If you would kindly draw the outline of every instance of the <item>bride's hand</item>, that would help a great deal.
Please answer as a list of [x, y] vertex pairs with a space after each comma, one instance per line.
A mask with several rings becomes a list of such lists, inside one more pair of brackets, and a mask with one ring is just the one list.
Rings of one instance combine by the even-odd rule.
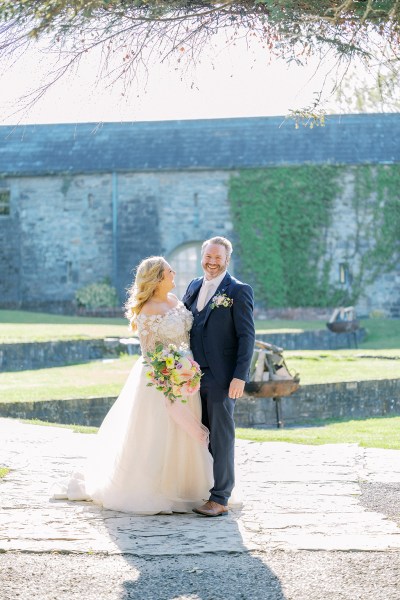
[[231, 398], [235, 399], [240, 398], [243, 394], [245, 383], [246, 382], [237, 378], [233, 378], [230, 384], [229, 389], [228, 396]]

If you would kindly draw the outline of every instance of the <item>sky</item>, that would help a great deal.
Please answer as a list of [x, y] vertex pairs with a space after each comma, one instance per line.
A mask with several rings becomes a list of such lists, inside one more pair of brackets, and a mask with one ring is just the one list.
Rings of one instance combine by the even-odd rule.
[[[308, 66], [288, 66], [283, 60], [272, 60], [265, 49], [255, 41], [250, 48], [244, 40], [238, 40], [235, 46], [226, 47], [222, 36], [216, 36], [213, 45], [202, 54], [201, 63], [185, 72], [174, 58], [162, 64], [154, 62], [149, 65], [147, 72], [139, 71], [138, 80], [133, 83], [128, 95], [122, 95], [123, 89], [119, 82], [109, 86], [103, 81], [98, 82], [99, 54], [89, 55], [74, 74], [65, 77], [59, 82], [39, 101], [27, 111], [19, 111], [21, 97], [37, 87], [50, 68], [55, 57], [35, 46], [24, 54], [16, 64], [3, 69], [0, 78], [0, 124], [129, 121], [186, 119], [281, 115], [287, 115], [290, 109], [303, 108], [311, 104], [316, 93], [322, 88], [324, 79], [332, 68], [332, 62], [326, 61], [316, 69], [319, 61], [311, 60]], [[328, 74], [327, 93], [333, 84]]]

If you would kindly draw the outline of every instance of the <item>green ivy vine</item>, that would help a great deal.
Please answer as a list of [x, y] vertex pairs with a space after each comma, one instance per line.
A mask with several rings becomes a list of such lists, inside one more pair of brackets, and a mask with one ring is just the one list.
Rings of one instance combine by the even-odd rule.
[[324, 306], [334, 304], [339, 292], [329, 284], [330, 263], [325, 251], [325, 235], [330, 223], [330, 210], [338, 188], [336, 171], [335, 167], [309, 165], [297, 167], [283, 167], [241, 171], [230, 179], [229, 195], [234, 225], [238, 238], [241, 274], [253, 282], [257, 301], [271, 307], [298, 306]]
[[362, 219], [358, 218], [359, 228], [358, 236], [359, 244], [367, 248], [364, 252], [360, 252], [361, 264], [358, 285], [362, 287], [363, 285], [373, 283], [380, 274], [389, 272], [396, 268], [400, 261], [400, 165], [381, 165], [377, 166], [361, 166], [355, 172], [355, 182], [353, 200], [353, 206], [358, 216], [365, 205], [369, 210], [369, 219]]
[[348, 302], [355, 302], [367, 285], [373, 282], [379, 274], [393, 270], [400, 259], [400, 165], [361, 166], [357, 167], [317, 165], [298, 166], [239, 171], [230, 178], [229, 195], [238, 249], [235, 256], [241, 275], [253, 283], [257, 302], [270, 307], [331, 306], [343, 300], [343, 289], [329, 281], [333, 266], [327, 247], [327, 234], [331, 224], [331, 217], [334, 200], [342, 193], [345, 180], [351, 187], [351, 211], [342, 218], [355, 218], [355, 234], [349, 238], [346, 258], [353, 267], [353, 284]]

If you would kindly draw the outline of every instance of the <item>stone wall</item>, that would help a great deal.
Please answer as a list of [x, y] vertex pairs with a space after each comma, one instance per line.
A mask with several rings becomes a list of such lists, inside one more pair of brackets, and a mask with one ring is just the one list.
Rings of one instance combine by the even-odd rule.
[[[75, 290], [84, 285], [112, 275], [112, 212], [111, 179], [109, 175], [60, 176], [13, 178], [9, 179], [12, 210], [19, 214], [19, 237], [16, 241], [19, 247], [20, 261], [20, 297], [25, 306], [39, 302], [55, 303], [73, 299]], [[8, 243], [13, 243], [14, 231], [8, 230]]]
[[115, 401], [114, 397], [110, 398], [99, 398], [75, 399], [14, 403], [0, 403], [0, 416], [5, 417], [25, 419], [37, 419], [52, 423], [85, 425], [86, 426], [99, 426], [107, 413]]
[[257, 333], [256, 339], [282, 347], [285, 351], [292, 350], [323, 350], [343, 348], [354, 348], [356, 343], [364, 341], [366, 333], [365, 329], [361, 328], [354, 334], [336, 334], [331, 332], [327, 329], [305, 331], [297, 333], [265, 333], [261, 334]]
[[228, 236], [232, 228], [227, 190], [228, 173], [223, 171], [179, 172], [160, 172], [118, 174], [117, 180], [118, 198], [117, 254], [118, 288], [123, 299], [123, 291], [132, 281], [134, 267], [144, 258], [151, 255], [163, 255], [167, 257], [178, 247], [189, 242], [200, 242], [217, 233]]
[[67, 303], [72, 301], [76, 290], [84, 285], [107, 278], [119, 289], [121, 301], [125, 298], [125, 289], [132, 281], [134, 267], [146, 256], [162, 254], [167, 256], [177, 247], [188, 242], [198, 242], [218, 233], [228, 235], [232, 228], [227, 195], [227, 173], [222, 171], [129, 173], [94, 175], [62, 175], [14, 178], [8, 179], [14, 216], [0, 219], [0, 264], [2, 268], [2, 293], [0, 301], [3, 306], [10, 300], [16, 307], [20, 299], [26, 307]]
[[[121, 352], [127, 352], [127, 346], [119, 343], [119, 340], [83, 340], [9, 344], [0, 344], [0, 371], [18, 371], [36, 369], [40, 369], [79, 363], [83, 363], [91, 360], [100, 359], [108, 357], [118, 357]], [[135, 345], [135, 352], [139, 351]]]
[[[235, 171], [219, 170], [153, 171], [138, 173], [112, 173], [84, 175], [75, 174], [7, 178], [7, 184], [11, 191], [11, 216], [0, 218], [0, 306], [23, 303], [24, 307], [62, 305], [72, 301], [76, 290], [85, 285], [107, 278], [118, 287], [121, 303], [125, 297], [125, 288], [132, 282], [134, 268], [142, 258], [154, 254], [169, 255], [184, 244], [199, 242], [215, 234], [225, 235], [235, 241], [235, 225], [231, 218], [228, 191], [229, 178], [235, 176]], [[336, 200], [330, 228], [325, 232], [327, 243], [327, 256], [331, 262], [331, 280], [337, 282], [339, 262], [348, 262], [354, 274], [358, 273], [360, 254], [369, 248], [370, 239], [361, 233], [371, 220], [368, 204], [357, 215], [351, 201], [355, 168], [349, 165], [341, 193]], [[400, 315], [400, 271], [382, 275], [367, 288], [357, 307], [360, 314], [365, 315], [376, 308], [396, 316]], [[233, 271], [240, 279], [240, 272], [235, 272], [235, 252]]]
[[118, 207], [117, 237], [116, 242], [117, 253], [116, 270], [116, 283], [122, 301], [124, 298], [123, 291], [132, 283], [134, 267], [144, 258], [153, 255], [161, 255], [160, 226], [160, 216], [158, 204], [160, 200], [159, 188], [157, 184], [157, 177], [151, 173], [144, 176], [140, 174], [117, 175], [117, 196], [115, 200]]
[[[284, 425], [298, 425], [305, 424], [315, 419], [350, 419], [400, 415], [400, 379], [385, 380], [335, 383], [303, 386], [291, 396], [281, 399]], [[25, 419], [37, 419], [57, 423], [99, 426], [116, 398], [96, 398], [14, 403], [0, 403], [0, 416]], [[270, 398], [252, 398], [246, 397], [237, 401], [235, 413], [235, 422], [237, 427], [276, 427], [275, 401]]]
[[[372, 191], [370, 197], [363, 198], [362, 202], [354, 202], [355, 193], [354, 189], [357, 166], [346, 168], [344, 178], [338, 182], [341, 190], [335, 201], [331, 214], [331, 224], [325, 233], [326, 237], [326, 256], [321, 256], [321, 267], [328, 256], [332, 263], [330, 274], [331, 283], [338, 284], [339, 263], [347, 263], [354, 280], [358, 277], [362, 269], [361, 260], [362, 256], [373, 247], [373, 230], [380, 225], [375, 222], [375, 216], [374, 212], [376, 192]], [[357, 307], [359, 314], [368, 315], [373, 309], [379, 309], [388, 315], [400, 317], [400, 270], [396, 269], [391, 272], [380, 274], [373, 283], [365, 286], [364, 292], [358, 300]], [[364, 273], [364, 281], [367, 277], [368, 273]]]
[[[314, 419], [343, 419], [362, 418], [395, 415], [400, 415], [400, 379], [381, 380], [308, 385], [302, 386], [292, 395], [281, 400], [283, 420], [286, 425], [305, 424]], [[276, 409], [274, 401], [269, 398], [244, 398], [237, 401], [235, 413], [235, 419], [238, 426], [247, 427], [268, 427], [276, 424]]]
[[[20, 283], [21, 279], [20, 266], [20, 225], [18, 201], [11, 202], [9, 215], [0, 215], [0, 302], [3, 307], [11, 306], [16, 307], [20, 300]], [[6, 179], [0, 182], [0, 191], [10, 189], [9, 183]]]

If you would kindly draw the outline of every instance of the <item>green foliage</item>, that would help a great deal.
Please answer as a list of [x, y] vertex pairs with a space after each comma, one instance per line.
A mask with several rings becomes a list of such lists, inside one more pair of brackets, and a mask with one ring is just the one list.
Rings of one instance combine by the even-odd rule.
[[371, 70], [374, 75], [371, 79], [371, 72], [367, 74], [354, 65], [347, 73], [336, 92], [336, 101], [334, 111], [342, 113], [394, 112], [399, 112], [400, 108], [400, 89], [398, 85], [400, 74], [398, 61], [393, 60], [390, 65], [383, 66], [379, 65], [375, 71]]
[[[373, 265], [372, 271], [369, 277], [369, 281], [373, 281], [379, 272], [388, 272], [398, 266], [400, 259], [400, 164], [388, 166], [365, 167], [358, 172], [358, 176], [363, 175], [366, 182], [365, 193], [376, 193], [373, 209], [373, 232], [374, 246], [365, 256], [365, 260], [368, 265]], [[361, 186], [359, 190], [359, 201], [363, 197], [364, 191]]]
[[[223, 9], [227, 3], [207, 2], [203, 0], [47, 0], [38, 1], [16, 0], [2, 0], [0, 7], [0, 18], [6, 20], [17, 17], [32, 18], [36, 19], [43, 30], [57, 25], [60, 20], [79, 16], [89, 19], [100, 15], [102, 11], [123, 15], [135, 9], [142, 9], [151, 14], [164, 14], [179, 10], [192, 14], [199, 9]], [[297, 25], [300, 15], [304, 20], [325, 21], [330, 24], [340, 24], [349, 28], [362, 24], [377, 25], [389, 24], [393, 26], [399, 19], [400, 9], [396, 0], [376, 1], [368, 4], [351, 0], [340, 3], [323, 3], [317, 0], [304, 1], [300, 3], [296, 0], [257, 0], [251, 1], [239, 0], [233, 5], [248, 13], [255, 12], [264, 13], [273, 23], [279, 23], [281, 28]]]
[[[200, 0], [0, 0], [0, 59], [20, 56], [33, 40], [41, 39], [42, 51], [45, 44], [48, 52], [57, 56], [57, 61], [44, 84], [34, 91], [33, 101], [37, 101], [48, 87], [78, 65], [81, 58], [89, 52], [101, 50], [100, 77], [121, 78], [127, 86], [134, 81], [138, 65], [149, 63], [149, 57], [156, 53], [160, 61], [175, 55], [177, 63], [196, 62], [203, 49], [207, 48], [215, 33], [227, 30], [227, 44], [244, 35], [256, 36], [271, 54], [291, 63], [304, 65], [313, 54], [325, 59], [330, 49], [338, 66], [344, 61], [351, 61], [356, 55], [367, 64], [383, 63], [390, 66], [393, 57], [383, 57], [384, 48], [393, 48], [393, 56], [398, 45], [400, 25], [400, 4], [398, 0], [379, 1], [375, 0], [333, 2], [285, 0], [238, 0], [234, 2], [211, 2]], [[317, 104], [309, 111], [305, 109], [294, 115], [296, 122], [322, 124]], [[184, 52], [185, 60], [181, 61]]]
[[354, 181], [354, 187], [352, 197], [352, 205], [355, 212], [357, 228], [354, 239], [350, 240], [352, 246], [348, 253], [358, 257], [359, 263], [353, 273], [353, 296], [358, 297], [367, 284], [371, 284], [382, 274], [387, 273], [395, 269], [400, 261], [400, 164], [388, 165], [361, 166], [353, 169]]
[[342, 183], [346, 178], [351, 189], [351, 209], [346, 217], [354, 219], [356, 233], [348, 236], [344, 258], [350, 263], [353, 278], [351, 290], [346, 302], [356, 302], [367, 286], [375, 281], [380, 275], [393, 271], [400, 262], [400, 164], [388, 165], [363, 165], [355, 167], [310, 165], [242, 171], [231, 178], [229, 195], [235, 227], [239, 240], [240, 270], [254, 284], [257, 301], [270, 307], [330, 306], [343, 301], [343, 292], [328, 281], [333, 267], [327, 253], [325, 234], [330, 225], [330, 215], [334, 200], [342, 191]]
[[330, 266], [329, 260], [320, 258], [326, 256], [324, 233], [329, 225], [330, 211], [334, 198], [338, 191], [336, 167], [320, 166], [303, 166], [243, 171], [231, 178], [229, 195], [235, 228], [239, 239], [240, 271], [254, 283], [256, 300], [270, 307], [301, 306], [328, 306], [335, 303], [340, 293], [328, 281]]
[[118, 294], [115, 288], [105, 282], [100, 283], [96, 283], [88, 285], [78, 290], [75, 295], [75, 298], [79, 306], [90, 309], [101, 308], [110, 308], [119, 306]]
[[320, 98], [320, 94], [317, 94], [317, 97], [315, 101], [311, 106], [306, 107], [302, 109], [289, 109], [289, 115], [285, 118], [294, 120], [296, 129], [299, 129], [300, 125], [312, 129], [319, 126], [324, 127], [326, 118], [325, 110], [319, 106]]

